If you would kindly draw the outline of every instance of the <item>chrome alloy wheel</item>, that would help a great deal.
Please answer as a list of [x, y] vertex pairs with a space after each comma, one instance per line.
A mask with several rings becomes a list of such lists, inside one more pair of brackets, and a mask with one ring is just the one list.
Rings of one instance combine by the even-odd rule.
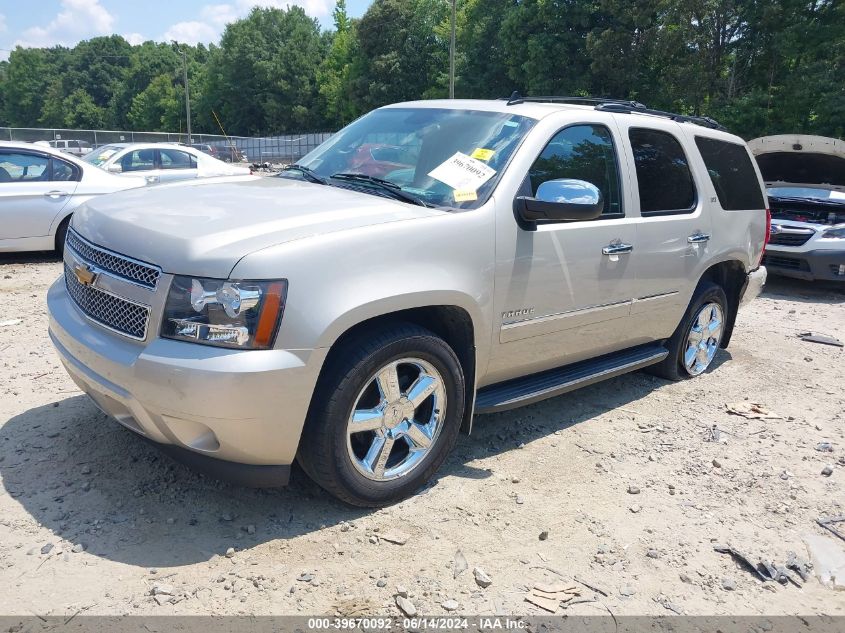
[[347, 424], [347, 445], [349, 457], [357, 471], [372, 481], [389, 481], [406, 475], [421, 463], [437, 440], [443, 426], [447, 403], [443, 378], [431, 363], [417, 358], [401, 358], [384, 366], [370, 378], [358, 396]]
[[724, 317], [722, 307], [717, 303], [712, 302], [704, 304], [695, 317], [688, 335], [683, 360], [685, 368], [689, 375], [696, 376], [705, 371], [711, 363], [719, 347], [724, 326]]

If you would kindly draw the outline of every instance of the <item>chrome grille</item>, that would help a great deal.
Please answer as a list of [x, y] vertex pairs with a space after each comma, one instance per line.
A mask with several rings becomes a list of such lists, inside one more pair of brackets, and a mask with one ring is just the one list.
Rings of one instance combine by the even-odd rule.
[[784, 232], [771, 234], [770, 237], [769, 243], [773, 245], [792, 246], [800, 246], [806, 243], [813, 235], [815, 231], [810, 231], [808, 232], [802, 232], [788, 233]]
[[157, 267], [131, 259], [90, 243], [71, 229], [67, 234], [66, 243], [83, 258], [95, 264], [100, 268], [122, 278], [152, 289], [155, 288], [161, 272]]
[[80, 310], [92, 320], [111, 330], [132, 338], [140, 340], [145, 339], [150, 315], [150, 308], [116, 296], [110, 293], [98, 289], [90, 285], [83, 285], [77, 278], [73, 270], [65, 262], [65, 282], [68, 293]]

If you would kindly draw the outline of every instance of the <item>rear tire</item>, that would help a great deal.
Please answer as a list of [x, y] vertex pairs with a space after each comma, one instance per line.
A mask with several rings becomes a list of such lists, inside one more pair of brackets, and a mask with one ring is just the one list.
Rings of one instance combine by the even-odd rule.
[[720, 346], [728, 313], [728, 304], [726, 295], [722, 287], [711, 281], [701, 281], [696, 289], [685, 314], [676, 330], [667, 342], [668, 355], [663, 361], [647, 368], [649, 372], [666, 379], [676, 381], [692, 378], [705, 372], [710, 366]]
[[63, 219], [57, 229], [55, 244], [55, 249], [60, 258], [63, 254], [65, 243], [71, 216], [66, 217], [68, 218]]
[[365, 332], [344, 343], [334, 352], [317, 385], [300, 442], [298, 460], [307, 474], [330, 494], [351, 505], [373, 507], [394, 503], [414, 493], [438, 470], [456, 442], [465, 406], [464, 374], [457, 357], [447, 343], [428, 330], [412, 324], [397, 324], [383, 330]]

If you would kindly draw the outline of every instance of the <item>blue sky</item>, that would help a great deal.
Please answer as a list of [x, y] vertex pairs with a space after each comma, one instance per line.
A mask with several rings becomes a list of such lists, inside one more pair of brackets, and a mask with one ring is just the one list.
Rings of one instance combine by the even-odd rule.
[[[121, 34], [134, 44], [150, 39], [161, 41], [175, 40], [191, 44], [217, 42], [225, 24], [248, 13], [252, 6], [277, 6], [300, 5], [325, 27], [330, 27], [334, 0], [38, 0], [0, 0], [0, 50], [0, 59], [8, 58], [8, 51], [16, 46], [49, 46], [58, 44], [70, 46], [83, 39], [114, 33]], [[361, 16], [372, 0], [347, 0], [348, 11], [353, 18]]]

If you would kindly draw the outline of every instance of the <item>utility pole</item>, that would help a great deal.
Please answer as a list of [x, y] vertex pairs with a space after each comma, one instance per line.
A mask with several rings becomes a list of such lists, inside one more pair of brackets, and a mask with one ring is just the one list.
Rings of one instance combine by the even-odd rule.
[[178, 43], [172, 40], [172, 42], [182, 56], [183, 66], [183, 77], [185, 92], [186, 115], [187, 123], [188, 146], [192, 144], [191, 119], [191, 113], [189, 89], [187, 63], [187, 54], [184, 50], [180, 49]]
[[451, 0], [451, 6], [452, 10], [451, 17], [451, 32], [450, 41], [449, 64], [449, 99], [454, 99], [455, 97], [454, 91], [455, 85], [455, 55], [456, 33], [456, 0]]

